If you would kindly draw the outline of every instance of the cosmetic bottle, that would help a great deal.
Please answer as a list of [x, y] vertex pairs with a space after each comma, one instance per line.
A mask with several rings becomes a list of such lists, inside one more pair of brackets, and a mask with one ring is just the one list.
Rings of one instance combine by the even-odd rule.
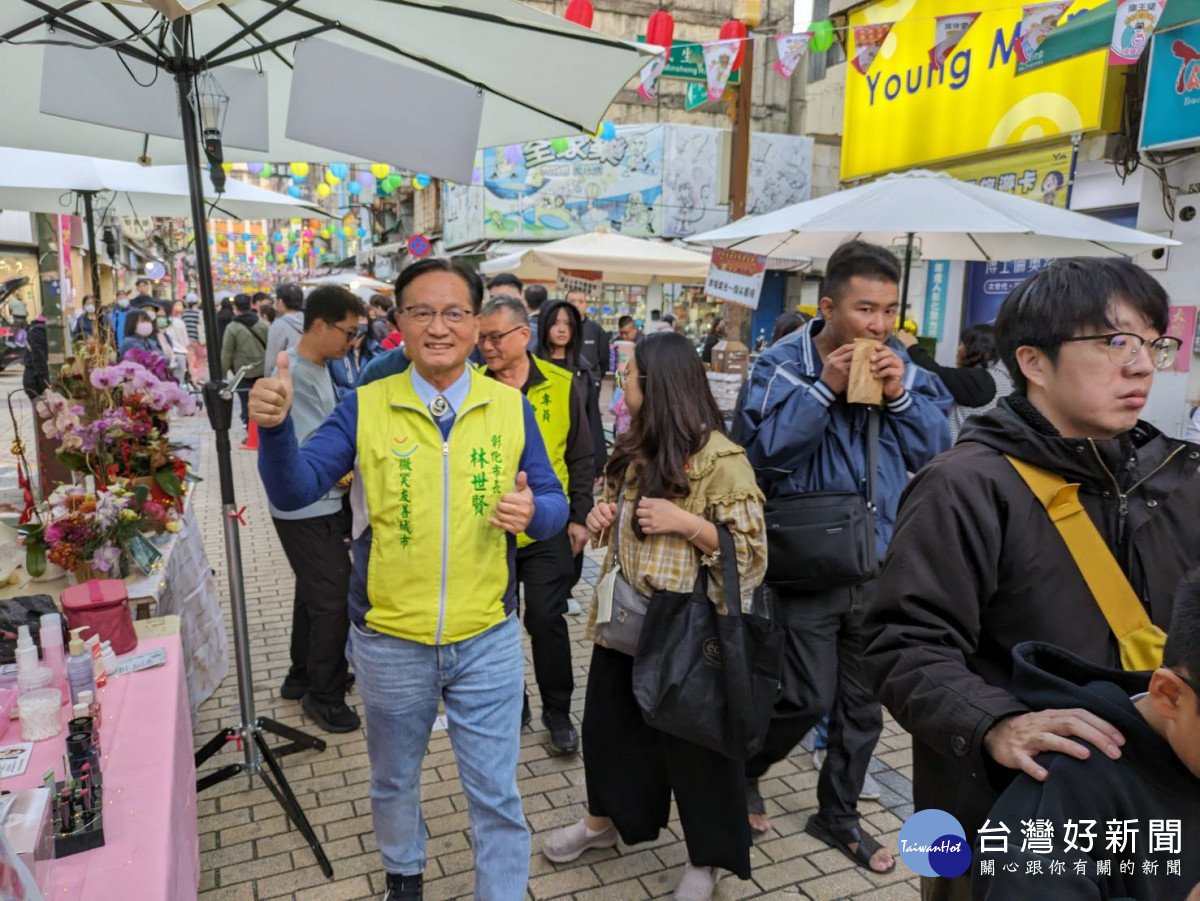
[[111, 679], [115, 677], [118, 665], [117, 657], [111, 646], [110, 641], [103, 641], [101, 647], [101, 659], [107, 678]]
[[93, 692], [93, 697], [96, 690], [92, 660], [79, 633], [83, 631], [88, 627], [82, 627], [71, 630], [70, 655], [66, 665], [72, 704], [79, 702], [78, 693], [87, 690]]
[[46, 667], [50, 668], [54, 675], [50, 685], [60, 691], [63, 705], [70, 703], [70, 693], [65, 664], [61, 615], [57, 613], [43, 614], [40, 621], [40, 640], [43, 663]]
[[105, 687], [107, 681], [105, 671], [101, 659], [101, 643], [98, 634], [94, 634], [84, 641], [84, 645], [91, 657], [93, 664], [93, 674], [98, 689], [99, 688]]

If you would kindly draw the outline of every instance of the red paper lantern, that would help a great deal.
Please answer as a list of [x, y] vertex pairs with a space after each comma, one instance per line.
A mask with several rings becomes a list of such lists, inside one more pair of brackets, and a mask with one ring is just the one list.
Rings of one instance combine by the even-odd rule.
[[672, 17], [666, 10], [660, 9], [650, 17], [646, 31], [646, 43], [671, 49], [673, 41], [674, 22]]
[[592, 28], [594, 8], [590, 0], [570, 0], [564, 14], [564, 19], [587, 28]]
[[747, 36], [747, 30], [744, 23], [736, 19], [730, 19], [725, 22], [718, 33], [721, 40], [728, 40], [741, 39], [742, 43], [738, 44], [736, 55], [732, 65], [731, 72], [736, 71], [741, 67], [744, 55], [744, 41]]

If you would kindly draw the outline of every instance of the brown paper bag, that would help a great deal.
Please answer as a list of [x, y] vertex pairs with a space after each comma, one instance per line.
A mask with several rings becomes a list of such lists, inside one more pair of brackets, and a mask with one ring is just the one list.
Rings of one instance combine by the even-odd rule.
[[872, 339], [855, 338], [854, 349], [850, 370], [847, 392], [847, 402], [878, 405], [882, 404], [882, 382], [875, 377], [871, 370], [871, 358], [880, 344]]

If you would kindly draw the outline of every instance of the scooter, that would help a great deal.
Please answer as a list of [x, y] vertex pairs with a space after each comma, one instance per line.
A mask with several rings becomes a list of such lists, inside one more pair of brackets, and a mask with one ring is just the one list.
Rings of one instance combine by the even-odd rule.
[[[0, 373], [11, 364], [21, 362], [27, 346], [26, 335], [26, 323], [17, 323], [7, 316], [0, 323]], [[0, 286], [0, 308], [4, 308], [8, 300], [15, 292], [27, 286], [30, 281], [29, 277], [22, 276], [6, 280]]]

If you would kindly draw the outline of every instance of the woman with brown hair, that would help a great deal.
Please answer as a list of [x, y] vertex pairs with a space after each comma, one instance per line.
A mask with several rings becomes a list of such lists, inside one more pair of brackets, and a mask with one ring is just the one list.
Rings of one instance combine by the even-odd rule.
[[[647, 336], [636, 348], [625, 383], [625, 395], [632, 417], [632, 428], [618, 439], [605, 471], [605, 496], [588, 517], [587, 527], [597, 541], [615, 529], [619, 574], [635, 592], [648, 598], [658, 591], [692, 592], [702, 566], [708, 568], [709, 595], [721, 614], [738, 601], [748, 611], [753, 591], [766, 574], [766, 553], [763, 499], [743, 450], [726, 437], [722, 417], [711, 394], [701, 362], [689, 341], [682, 335], [665, 332]], [[675, 895], [676, 901], [707, 901], [724, 869], [748, 880], [750, 873], [749, 841], [743, 764], [646, 725], [633, 693], [633, 657], [606, 646], [600, 637], [595, 639], [582, 722], [588, 815], [576, 824], [555, 831], [542, 845], [551, 862], [571, 862], [589, 849], [615, 846], [619, 836], [627, 845], [654, 840], [668, 821], [672, 793], [677, 804], [690, 859]], [[743, 598], [724, 598], [717, 526], [730, 530], [735, 548]], [[605, 572], [613, 568], [611, 544]]]

